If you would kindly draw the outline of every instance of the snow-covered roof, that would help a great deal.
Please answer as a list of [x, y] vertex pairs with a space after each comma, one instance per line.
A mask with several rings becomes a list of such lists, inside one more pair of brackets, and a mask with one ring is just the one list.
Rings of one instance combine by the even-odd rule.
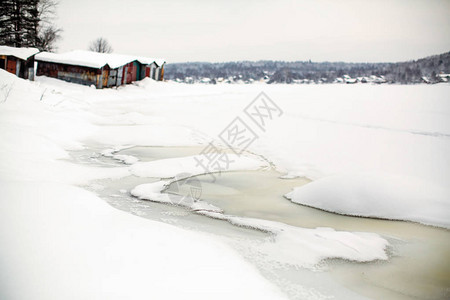
[[13, 47], [7, 46], [0, 46], [0, 55], [14, 56], [23, 60], [26, 60], [30, 57], [39, 52], [40, 51], [36, 48], [26, 48], [28, 47], [20, 48]]
[[36, 60], [43, 61], [83, 66], [95, 68], [100, 68], [108, 64], [111, 68], [116, 68], [126, 64], [134, 60], [128, 56], [124, 56], [116, 54], [110, 54], [87, 51], [79, 50], [68, 52], [60, 54], [50, 53], [46, 52], [36, 55]]
[[73, 51], [60, 54], [44, 52], [35, 56], [36, 60], [42, 61], [59, 63], [96, 68], [100, 68], [106, 65], [114, 69], [134, 61], [138, 61], [143, 64], [150, 64], [154, 62], [160, 67], [165, 61], [162, 59], [157, 59], [145, 57], [140, 57], [128, 55], [103, 53], [81, 50], [75, 50]]
[[165, 65], [165, 60], [160, 58], [156, 58], [142, 57], [136, 57], [136, 58], [140, 63], [148, 65], [153, 63], [154, 61], [159, 67], [162, 66], [164, 63]]

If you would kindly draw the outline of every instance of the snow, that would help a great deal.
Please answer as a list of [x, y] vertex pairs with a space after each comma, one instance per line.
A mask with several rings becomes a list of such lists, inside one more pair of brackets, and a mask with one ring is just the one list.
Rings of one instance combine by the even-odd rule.
[[113, 155], [112, 157], [117, 160], [124, 162], [125, 164], [129, 164], [130, 165], [136, 163], [138, 160], [139, 159], [135, 157], [130, 155]]
[[[193, 194], [185, 197], [171, 194], [162, 193], [171, 183], [198, 175], [208, 173], [215, 173], [220, 171], [210, 170], [206, 170], [201, 166], [196, 163], [204, 157], [201, 155], [191, 156], [156, 160], [148, 162], [141, 162], [133, 164], [130, 168], [130, 173], [136, 176], [142, 177], [165, 178], [170, 178], [170, 180], [161, 180], [151, 183], [141, 184], [132, 189], [130, 193], [134, 196], [140, 199], [148, 200], [161, 203], [173, 204], [185, 207], [197, 212], [202, 211], [215, 212], [222, 213], [221, 209], [198, 199], [200, 197]], [[231, 165], [223, 171], [252, 170], [256, 170], [264, 167], [268, 167], [267, 162], [255, 157], [251, 157], [239, 156], [235, 154], [227, 154]], [[192, 183], [190, 188], [198, 188], [201, 192], [201, 186]], [[212, 157], [216, 153], [210, 153]], [[219, 176], [221, 174], [214, 174]]]
[[[0, 277], [0, 299], [143, 299], [154, 298], [177, 299], [246, 298], [279, 299], [285, 297], [275, 287], [264, 279], [257, 270], [221, 241], [202, 234], [139, 218], [112, 208], [94, 194], [76, 186], [86, 184], [91, 180], [105, 178], [119, 178], [130, 175], [128, 167], [101, 168], [75, 164], [68, 160], [69, 156], [65, 149], [83, 149], [83, 144], [79, 141], [88, 137], [96, 126], [91, 122], [94, 116], [78, 107], [80, 98], [72, 99], [80, 90], [70, 85], [60, 85], [73, 88], [77, 93], [71, 94], [72, 89], [49, 85], [40, 88], [40, 83], [27, 82], [0, 70], [0, 81], [13, 87], [7, 99], [0, 103], [0, 137], [2, 141], [0, 149], [0, 190], [2, 194], [0, 206], [0, 263], [2, 270]], [[39, 101], [45, 89], [54, 89], [45, 100]], [[81, 96], [89, 95], [90, 89], [81, 89]]]
[[137, 162], [138, 162], [139, 159], [135, 157], [130, 155], [116, 154], [115, 153], [119, 151], [130, 147], [128, 146], [129, 147], [124, 146], [126, 147], [116, 147], [112, 149], [107, 149], [101, 152], [102, 155], [106, 157], [111, 157], [111, 158], [122, 162], [126, 164], [131, 165]]
[[[119, 126], [97, 127], [92, 134], [92, 139], [100, 143], [110, 143], [115, 145], [132, 144], [143, 146], [156, 146], [160, 145], [169, 146], [177, 146], [196, 145], [193, 141], [194, 137], [194, 132], [188, 128], [186, 128], [179, 126], [170, 126], [138, 124], [140, 126]], [[128, 116], [128, 118], [135, 118], [135, 116]]]
[[173, 194], [161, 193], [175, 180], [168, 180], [166, 181], [162, 180], [156, 182], [144, 184], [139, 185], [130, 191], [131, 194], [139, 199], [148, 200], [155, 202], [168, 204], [172, 204], [184, 207], [196, 212], [205, 211], [209, 212], [222, 213], [221, 209], [213, 205], [201, 200], [197, 200], [190, 196], [185, 197]]
[[315, 269], [318, 263], [324, 259], [337, 258], [345, 259], [353, 261], [366, 262], [376, 260], [387, 260], [388, 258], [385, 251], [389, 244], [386, 240], [377, 235], [372, 233], [335, 231], [333, 228], [321, 228], [309, 229], [296, 227], [277, 222], [248, 218], [243, 218], [225, 215], [221, 216], [214, 212], [210, 213], [206, 211], [205, 215], [224, 219], [233, 224], [245, 227], [253, 228], [273, 233], [274, 237], [272, 241], [259, 246], [269, 254], [268, 257], [274, 261], [288, 264], [292, 264], [297, 267], [303, 267]]
[[166, 62], [164, 59], [160, 58], [152, 58], [140, 56], [137, 56], [136, 59], [143, 64], [149, 65], [153, 63], [153, 62], [159, 67], [163, 66]]
[[4, 200], [0, 201], [0, 208], [2, 212], [0, 236], [0, 262], [2, 266], [0, 285], [0, 294], [2, 299], [144, 299], [152, 298], [179, 299], [241, 298], [279, 299], [283, 296], [272, 287], [247, 263], [225, 245], [205, 236], [163, 224], [142, 219], [114, 209], [91, 193], [75, 187], [41, 181], [28, 182], [2, 181], [0, 186]]
[[[246, 85], [232, 85], [220, 84], [213, 86], [191, 85], [148, 81], [116, 90], [97, 91], [74, 84], [38, 76], [36, 85], [42, 85], [41, 90], [33, 97], [37, 102], [46, 88], [42, 102], [54, 107], [58, 114], [43, 113], [42, 118], [54, 118], [60, 120], [59, 127], [47, 126], [45, 135], [65, 148], [74, 149], [81, 147], [80, 139], [111, 145], [172, 146], [182, 146], [204, 144], [215, 138], [242, 110], [258, 94], [263, 91], [286, 112], [278, 119], [268, 123], [266, 133], [258, 132], [258, 139], [248, 148], [253, 152], [263, 155], [288, 177], [304, 176], [314, 180], [334, 175], [352, 174], [383, 174], [408, 178], [413, 177], [428, 185], [432, 194], [436, 185], [448, 192], [448, 178], [450, 174], [450, 117], [449, 88], [448, 84], [404, 86], [391, 85], [379, 86], [365, 86], [327, 85], [323, 86], [271, 85], [260, 84]], [[27, 117], [33, 112], [36, 101], [20, 109], [22, 124], [35, 124]], [[33, 88], [29, 84], [22, 90], [14, 89], [15, 97], [29, 97], [26, 91]], [[70, 118], [70, 123], [79, 125], [70, 135], [64, 134], [68, 126], [63, 118]], [[48, 151], [60, 152], [61, 157], [66, 154], [48, 144]], [[47, 141], [36, 142], [36, 147], [47, 145]], [[13, 147], [14, 143], [5, 143], [2, 148]], [[38, 121], [35, 126], [42, 127], [43, 122]], [[398, 181], [383, 189], [391, 189]], [[43, 139], [42, 135], [27, 138]], [[10, 118], [7, 113], [2, 120]]]
[[[130, 172], [134, 175], [141, 177], [171, 178], [176, 176], [177, 174], [186, 173], [193, 175], [191, 176], [213, 172], [220, 172], [220, 169], [205, 169], [199, 162], [205, 161], [204, 156], [199, 154], [192, 156], [158, 160], [147, 162], [139, 162], [130, 167]], [[259, 159], [231, 154], [231, 153], [227, 155], [229, 166], [223, 171], [250, 170], [256, 170], [264, 167], [268, 167], [267, 163]], [[215, 156], [217, 153], [210, 153], [207, 155]]]
[[[220, 84], [213, 87], [208, 86], [163, 83], [143, 85], [139, 88], [150, 91], [155, 95], [150, 98], [153, 115], [158, 115], [159, 121], [179, 125], [190, 130], [191, 137], [211, 141], [237, 116], [242, 116], [242, 110], [262, 90], [286, 112], [277, 120], [269, 121], [265, 133], [258, 132], [258, 139], [248, 148], [253, 152], [263, 155], [285, 174], [284, 178], [307, 177], [313, 180], [342, 177], [352, 181], [347, 184], [348, 191], [340, 190], [341, 180], [334, 180], [332, 193], [326, 196], [328, 200], [322, 204], [318, 201], [297, 200], [308, 205], [344, 214], [357, 214], [380, 218], [408, 220], [431, 225], [447, 227], [448, 222], [442, 220], [449, 215], [450, 189], [448, 182], [450, 174], [450, 103], [448, 96], [450, 86], [446, 84], [403, 86], [398, 85], [366, 86], [327, 85], [323, 86], [269, 85], [232, 85]], [[365, 189], [364, 195], [371, 194], [372, 204], [368, 204], [369, 199], [360, 199], [360, 204], [374, 209], [378, 203], [397, 203], [405, 209], [404, 214], [398, 214], [399, 208], [385, 207], [379, 211], [355, 211], [344, 200], [349, 194], [358, 195], [360, 189]], [[363, 180], [367, 176], [378, 179]], [[410, 194], [420, 188], [414, 196]]]
[[168, 194], [165, 194], [159, 193], [163, 190], [170, 184], [170, 181], [159, 181], [151, 183], [143, 184], [142, 184], [134, 188], [131, 192], [132, 195], [141, 199], [152, 200], [152, 199], [157, 202], [166, 203], [171, 203], [171, 201]]
[[[314, 181], [289, 193], [293, 201], [344, 214], [414, 221], [448, 228], [450, 159], [450, 115], [449, 86], [445, 84], [405, 86], [389, 85], [374, 86], [368, 85], [194, 85], [147, 81], [115, 89], [98, 90], [45, 77], [37, 77], [35, 82], [25, 81], [0, 69], [0, 187], [2, 194], [0, 201], [0, 260], [3, 271], [0, 276], [0, 299], [62, 299], [184, 298], [199, 299], [222, 298], [278, 298], [282, 295], [246, 261], [221, 241], [213, 237], [136, 217], [113, 209], [95, 195], [80, 188], [97, 179], [120, 178], [131, 175], [171, 179], [180, 172], [201, 173], [192, 156], [144, 163], [122, 155], [118, 149], [131, 146], [205, 146], [212, 140], [238, 115], [251, 125], [242, 111], [262, 90], [285, 112], [280, 118], [268, 121], [265, 131], [257, 131], [258, 137], [248, 150], [266, 158], [260, 159], [246, 152], [229, 170], [254, 169], [268, 166], [267, 160], [288, 178], [304, 176]], [[335, 257], [358, 261], [385, 259], [387, 242], [381, 237], [370, 233], [344, 232], [321, 228], [313, 229], [291, 228], [286, 225], [224, 215], [220, 210], [200, 201], [190, 201], [189, 209], [237, 224], [269, 231], [273, 236], [263, 245], [272, 258], [284, 262], [293, 261], [300, 267], [314, 268], [318, 261]], [[104, 146], [111, 157], [132, 164], [100, 168], [71, 161], [68, 150], [83, 150], [88, 145]], [[159, 180], [153, 184], [138, 186], [131, 191], [135, 196], [173, 202], [178, 200], [161, 192], [172, 180]]]
[[358, 173], [330, 176], [314, 181], [304, 186], [295, 189], [285, 196], [295, 203], [303, 204], [329, 211], [348, 215], [397, 220], [412, 221], [450, 229], [450, 194], [445, 188], [428, 183], [414, 177], [396, 176], [385, 174], [371, 174]]
[[143, 64], [150, 64], [154, 62], [160, 67], [165, 61], [162, 59], [142, 57], [128, 55], [105, 53], [101, 53], [83, 50], [75, 50], [68, 52], [59, 54], [55, 53], [44, 52], [40, 53], [35, 57], [37, 61], [53, 62], [58, 63], [96, 68], [101, 68], [107, 65], [114, 69], [134, 61], [136, 60]]
[[0, 46], [0, 55], [13, 56], [19, 58], [23, 60], [27, 60], [30, 57], [40, 52], [37, 48], [27, 47], [19, 48], [1, 45]]
[[386, 240], [377, 234], [358, 232], [348, 232], [336, 231], [331, 228], [322, 228], [308, 229], [291, 226], [282, 223], [251, 218], [244, 218], [223, 214], [222, 210], [204, 201], [195, 201], [190, 196], [179, 200], [179, 196], [162, 193], [172, 181], [158, 181], [153, 183], [137, 185], [130, 193], [138, 198], [163, 203], [171, 203], [186, 207], [201, 214], [214, 218], [227, 221], [235, 225], [259, 230], [272, 233], [273, 237], [258, 247], [265, 252], [269, 259], [275, 262], [313, 269], [324, 259], [335, 258], [345, 259], [354, 261], [365, 262], [376, 260], [387, 260], [388, 256], [385, 251], [389, 244]]

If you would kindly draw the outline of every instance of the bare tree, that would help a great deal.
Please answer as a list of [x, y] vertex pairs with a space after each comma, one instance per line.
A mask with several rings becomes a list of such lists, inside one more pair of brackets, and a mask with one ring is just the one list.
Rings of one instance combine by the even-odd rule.
[[56, 18], [56, 9], [59, 3], [57, 0], [39, 0], [38, 2], [37, 9], [38, 17], [40, 21], [37, 30], [38, 33], [36, 41], [36, 47], [43, 51], [53, 51], [56, 49], [55, 44], [61, 37], [62, 29], [55, 26], [54, 22]]
[[51, 52], [55, 50], [55, 42], [60, 39], [60, 32], [62, 32], [62, 30], [53, 26], [49, 26], [41, 30], [38, 35], [39, 49], [44, 51], [48, 51]]
[[96, 52], [105, 53], [109, 53], [113, 52], [113, 50], [111, 46], [105, 38], [101, 37], [100, 37], [90, 43], [89, 50]]

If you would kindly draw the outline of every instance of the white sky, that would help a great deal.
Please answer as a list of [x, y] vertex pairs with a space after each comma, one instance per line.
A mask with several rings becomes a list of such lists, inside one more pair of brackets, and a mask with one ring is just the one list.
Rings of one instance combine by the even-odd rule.
[[366, 0], [314, 0], [306, 1], [283, 0], [279, 1], [253, 0], [173, 0], [60, 0], [57, 23], [64, 30], [62, 39], [58, 44], [60, 52], [76, 49], [87, 49], [89, 42], [101, 36], [108, 40], [116, 53], [132, 54], [166, 58], [167, 62], [255, 60], [265, 59], [290, 61], [297, 60], [367, 62], [398, 61], [414, 59], [450, 51], [450, 0]]

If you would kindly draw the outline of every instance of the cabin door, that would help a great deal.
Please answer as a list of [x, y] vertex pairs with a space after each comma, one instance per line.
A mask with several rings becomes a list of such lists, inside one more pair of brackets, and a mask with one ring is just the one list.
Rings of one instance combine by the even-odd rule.
[[21, 62], [22, 61], [18, 60], [16, 62], [16, 76], [21, 77], [23, 77], [19, 75], [21, 75]]
[[124, 75], [125, 79], [124, 77], [124, 83], [126, 84], [131, 83], [131, 74], [129, 68], [129, 66], [126, 66], [125, 68]]
[[123, 74], [123, 67], [120, 67], [118, 70], [117, 79], [116, 86], [120, 86], [122, 84]]
[[6, 69], [6, 56], [0, 56], [0, 69]]
[[34, 68], [30, 67], [29, 69], [28, 67], [28, 72], [27, 79], [31, 80], [29, 81], [34, 81]]
[[6, 69], [9, 73], [16, 74], [16, 61], [14, 60], [7, 60], [7, 69]]
[[150, 77], [151, 79], [155, 79], [155, 68], [152, 64], [150, 71]]
[[102, 83], [103, 87], [107, 87], [108, 79], [108, 72], [109, 74], [108, 70], [103, 70], [102, 74], [102, 78], [103, 82]]
[[135, 63], [133, 63], [131, 67], [131, 78], [130, 83], [136, 81], [137, 79], [138, 71], [137, 64]]
[[155, 78], [153, 78], [157, 81], [161, 80], [160, 79], [160, 68], [158, 67], [155, 71]]
[[109, 75], [108, 79], [107, 86], [110, 87], [115, 85], [117, 80], [117, 70], [115, 69], [109, 71]]

